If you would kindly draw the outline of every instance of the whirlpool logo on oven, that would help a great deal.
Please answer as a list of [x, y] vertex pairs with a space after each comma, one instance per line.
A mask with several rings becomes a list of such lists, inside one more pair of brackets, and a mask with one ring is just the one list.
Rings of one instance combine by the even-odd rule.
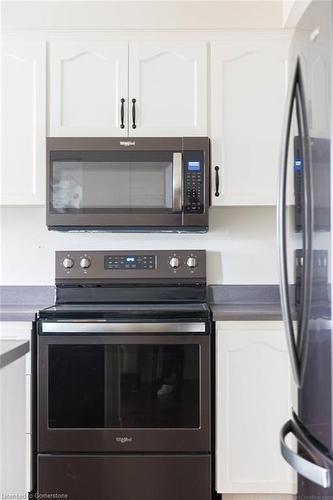
[[123, 444], [127, 443], [131, 443], [133, 440], [133, 438], [131, 437], [117, 437], [115, 438], [116, 442]]

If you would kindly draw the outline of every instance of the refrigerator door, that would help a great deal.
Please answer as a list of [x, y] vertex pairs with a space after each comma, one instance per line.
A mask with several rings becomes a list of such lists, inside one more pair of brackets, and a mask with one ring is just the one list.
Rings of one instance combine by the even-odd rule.
[[[279, 206], [280, 230], [281, 299], [286, 330], [296, 382], [299, 388], [297, 416], [283, 426], [281, 433], [281, 450], [284, 457], [298, 472], [298, 493], [304, 498], [333, 495], [333, 460], [332, 431], [333, 427], [332, 368], [333, 354], [331, 304], [331, 209], [331, 154], [332, 148], [331, 131], [332, 105], [331, 101], [332, 29], [333, 1], [317, 0], [311, 3], [296, 27], [292, 48], [292, 62], [296, 68], [291, 88], [291, 99], [295, 102], [292, 113], [300, 130], [294, 134], [293, 126], [289, 124], [289, 139], [285, 138], [285, 144], [289, 144], [292, 160], [288, 162], [285, 157], [281, 171], [280, 195], [285, 207]], [[283, 188], [287, 193], [288, 176], [285, 172], [291, 165], [293, 170], [295, 205], [286, 210], [287, 195], [281, 194]], [[287, 446], [285, 440], [286, 434], [294, 434], [298, 444], [297, 453]], [[292, 229], [288, 233], [285, 213], [291, 212]], [[295, 291], [295, 315], [292, 319], [292, 300], [291, 289]], [[297, 85], [300, 90], [300, 102], [298, 106]], [[301, 81], [299, 87], [295, 82], [300, 75]], [[297, 119], [297, 105], [301, 110]], [[303, 156], [298, 158], [298, 150]], [[287, 267], [287, 280], [284, 272]], [[288, 136], [288, 119], [286, 130]], [[293, 268], [294, 274], [289, 271]]]
[[[330, 48], [332, 8], [332, 2], [319, 0], [312, 3], [300, 21], [295, 34], [295, 49], [304, 77], [305, 86], [304, 90], [308, 116], [308, 131], [310, 142], [310, 182], [313, 220], [311, 237], [312, 245], [311, 251], [312, 271], [311, 280], [306, 275], [303, 287], [311, 289], [310, 303], [305, 304], [302, 295], [297, 306], [299, 310], [308, 317], [307, 331], [305, 337], [307, 357], [298, 399], [298, 416], [309, 432], [317, 438], [323, 445], [332, 451], [332, 361], [331, 282], [329, 274], [331, 267], [331, 138], [331, 89], [332, 81], [330, 67], [331, 63]], [[306, 199], [300, 209], [303, 215], [308, 209]], [[296, 278], [299, 273], [296, 265]]]

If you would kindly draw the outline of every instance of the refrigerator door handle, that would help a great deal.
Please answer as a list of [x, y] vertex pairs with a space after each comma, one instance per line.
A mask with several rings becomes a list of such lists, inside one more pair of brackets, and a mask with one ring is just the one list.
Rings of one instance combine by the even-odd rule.
[[300, 381], [302, 385], [304, 379], [308, 353], [309, 337], [309, 326], [312, 290], [312, 275], [313, 271], [312, 262], [312, 246], [313, 224], [312, 176], [311, 161], [311, 151], [305, 94], [301, 67], [298, 60], [298, 82], [296, 90], [296, 97], [300, 111], [302, 128], [301, 130], [303, 165], [304, 199], [304, 210], [303, 245], [304, 253], [303, 257], [304, 261], [303, 284], [301, 299], [301, 312], [299, 341], [298, 344], [300, 365]]
[[[331, 483], [330, 472], [326, 465], [326, 463], [322, 454], [315, 446], [310, 439], [300, 428], [293, 418], [284, 424], [280, 433], [280, 444], [281, 452], [284, 458], [295, 471], [312, 482], [324, 488], [329, 488]], [[309, 454], [313, 458], [314, 462], [309, 461], [299, 455], [288, 447], [285, 441], [285, 439], [288, 434], [294, 435], [297, 440]], [[317, 464], [321, 461], [321, 465]]]
[[[285, 120], [285, 131], [281, 157], [281, 167], [279, 177], [279, 182], [277, 206], [277, 220], [278, 248], [280, 280], [281, 307], [285, 327], [286, 337], [293, 375], [297, 386], [301, 387], [304, 379], [308, 348], [308, 332], [311, 300], [312, 268], [312, 234], [313, 230], [311, 177], [310, 158], [310, 142], [306, 110], [305, 97], [300, 61], [298, 59], [291, 88], [288, 108]], [[294, 104], [296, 108], [296, 114], [302, 147], [304, 192], [304, 220], [303, 235], [304, 261], [303, 282], [301, 304], [301, 316], [299, 322], [298, 337], [297, 342], [292, 318], [289, 291], [286, 234], [286, 200], [289, 142]]]
[[278, 188], [277, 209], [277, 232], [278, 250], [280, 290], [282, 314], [284, 322], [287, 343], [293, 376], [298, 387], [301, 383], [300, 376], [299, 361], [290, 306], [288, 281], [287, 264], [286, 231], [286, 197], [289, 142], [294, 104], [296, 97], [296, 93], [298, 72], [296, 68], [289, 94], [287, 111], [285, 117], [284, 133], [281, 154]]

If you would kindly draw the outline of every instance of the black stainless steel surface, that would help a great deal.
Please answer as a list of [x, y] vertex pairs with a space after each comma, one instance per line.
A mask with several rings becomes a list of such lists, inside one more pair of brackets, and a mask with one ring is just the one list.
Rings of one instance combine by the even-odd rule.
[[133, 250], [129, 251], [114, 251], [106, 252], [96, 251], [86, 252], [72, 251], [56, 252], [56, 284], [68, 284], [72, 282], [88, 284], [93, 283], [130, 284], [128, 285], [147, 283], [145, 284], [164, 286], [171, 283], [174, 287], [188, 285], [194, 286], [206, 283], [206, 254], [204, 250], [174, 250], [170, 251], [154, 250], [145, 252]]
[[[298, 405], [291, 419], [283, 427], [281, 433], [281, 450], [284, 457], [298, 473], [298, 494], [304, 499], [329, 497], [333, 495], [333, 432], [332, 333], [331, 294], [332, 272], [331, 253], [332, 247], [331, 222], [332, 200], [331, 185], [332, 123], [332, 28], [333, 2], [319, 0], [310, 4], [296, 27], [292, 45], [290, 65], [294, 67], [294, 72], [287, 112], [283, 154], [281, 163], [279, 221], [281, 281], [281, 292], [282, 306], [293, 370], [298, 388]], [[299, 442], [297, 451], [289, 449], [284, 439], [288, 433], [294, 434]], [[296, 315], [293, 322], [290, 314], [292, 298], [291, 287], [295, 290]], [[295, 196], [294, 204], [288, 196], [288, 191]]]
[[40, 493], [66, 493], [68, 500], [89, 500], [93, 499], [104, 500], [116, 499], [121, 500], [183, 500], [211, 500], [211, 482], [210, 478], [211, 460], [209, 456], [179, 455], [129, 455], [125, 456], [113, 455], [83, 455], [72, 454], [68, 456], [46, 454], [38, 457], [39, 489]]
[[[136, 498], [153, 499], [176, 498], [210, 500], [212, 491], [211, 470], [211, 351], [212, 323], [206, 295], [206, 254], [203, 250], [139, 251], [56, 252], [56, 304], [39, 312], [37, 326], [38, 379], [37, 426], [38, 450], [37, 490], [40, 494], [63, 490], [73, 500], [90, 499], [92, 488], [100, 499], [109, 498], [111, 493], [125, 499], [135, 490]], [[162, 491], [156, 492], [156, 480], [166, 484]], [[201, 474], [195, 481], [197, 486], [193, 489], [193, 474]], [[84, 477], [89, 479], [89, 489], [85, 488]], [[116, 478], [112, 471], [115, 466], [118, 472]], [[69, 476], [65, 471], [69, 468], [73, 471]], [[157, 477], [150, 481], [153, 472]]]
[[[50, 229], [67, 230], [160, 231], [208, 231], [210, 141], [206, 137], [189, 137], [187, 138], [135, 138], [127, 140], [123, 138], [47, 138], [47, 224]], [[133, 127], [135, 124], [135, 102], [132, 106], [133, 116]]]

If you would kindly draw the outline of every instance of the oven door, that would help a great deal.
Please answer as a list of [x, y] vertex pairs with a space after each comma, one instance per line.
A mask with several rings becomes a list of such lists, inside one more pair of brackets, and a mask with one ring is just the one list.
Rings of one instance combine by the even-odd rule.
[[60, 323], [42, 322], [38, 338], [38, 453], [53, 452], [150, 452], [161, 451], [210, 452], [210, 337], [205, 323]]

